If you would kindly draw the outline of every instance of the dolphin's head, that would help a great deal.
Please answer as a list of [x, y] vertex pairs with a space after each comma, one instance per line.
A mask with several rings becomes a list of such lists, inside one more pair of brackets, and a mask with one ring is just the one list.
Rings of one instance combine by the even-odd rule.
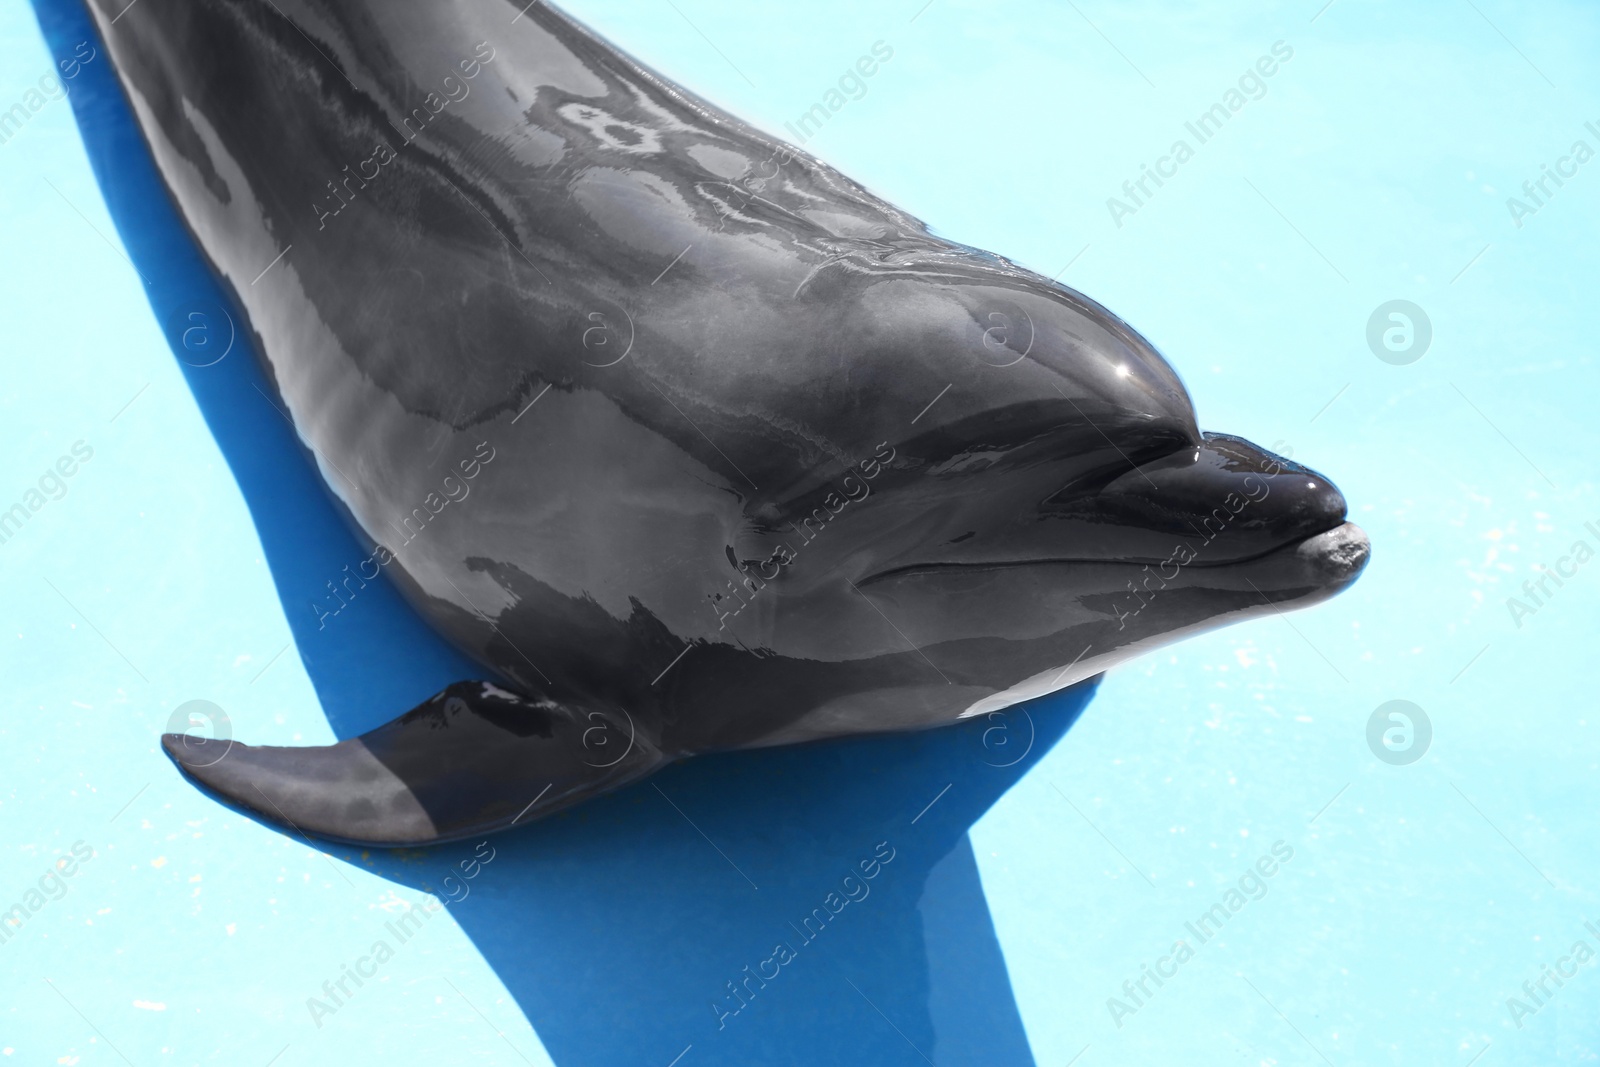
[[753, 500], [730, 561], [749, 607], [767, 645], [803, 659], [837, 660], [916, 652], [932, 684], [972, 714], [1071, 683], [1155, 646], [1222, 623], [1315, 603], [1350, 585], [1368, 561], [1368, 538], [1346, 519], [1345, 498], [1324, 475], [1235, 436], [1201, 431], [1182, 381], [1152, 345], [1113, 314], [1077, 292], [996, 262], [942, 274], [923, 270], [857, 285], [827, 342], [854, 371], [849, 395], [840, 386], [832, 427], [865, 423], [842, 446], [855, 462], [823, 465], [774, 499]]

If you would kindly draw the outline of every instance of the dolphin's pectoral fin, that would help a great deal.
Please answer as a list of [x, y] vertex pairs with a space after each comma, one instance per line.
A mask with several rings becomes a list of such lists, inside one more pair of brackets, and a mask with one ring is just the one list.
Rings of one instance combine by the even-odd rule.
[[669, 761], [621, 709], [576, 706], [522, 697], [481, 682], [455, 683], [401, 717], [356, 738], [321, 747], [258, 747], [209, 741], [202, 752], [187, 746], [186, 734], [163, 734], [163, 746], [185, 774], [218, 795], [271, 821], [303, 833], [356, 844], [389, 847], [425, 845], [459, 839], [522, 824], [643, 777]]

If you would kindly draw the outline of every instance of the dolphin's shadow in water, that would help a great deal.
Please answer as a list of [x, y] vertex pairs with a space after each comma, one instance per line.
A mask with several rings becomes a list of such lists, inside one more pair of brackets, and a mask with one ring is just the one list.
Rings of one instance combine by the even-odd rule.
[[[693, 1063], [1032, 1063], [966, 832], [969, 826], [1063, 735], [1093, 696], [1092, 681], [1012, 712], [923, 734], [866, 738], [700, 758], [542, 823], [492, 838], [493, 857], [450, 908], [560, 1064], [665, 1063], [693, 1043]], [[276, 403], [233, 298], [204, 263], [161, 183], [98, 36], [79, 0], [33, 0], [51, 55], [65, 59], [84, 40], [99, 52], [69, 83], [71, 103], [103, 196], [198, 403], [249, 508], [300, 655], [336, 735], [347, 738], [381, 724], [448, 684], [483, 673], [429, 630], [383, 576], [360, 587], [336, 615], [321, 614], [339, 603], [329, 591], [365, 555]], [[460, 844], [379, 859], [379, 870], [399, 883], [434, 888], [473, 848]]]
[[[398, 853], [378, 859], [379, 873], [456, 901], [448, 909], [496, 971], [558, 1064], [666, 1064], [692, 1043], [688, 1064], [1032, 1064], [966, 830], [1065, 733], [1092, 697], [1094, 680], [1005, 714], [924, 733], [854, 739], [697, 758], [533, 826], [474, 843], [437, 847], [419, 864]], [[441, 883], [440, 873], [493, 847], [493, 859], [473, 877]]]
[[[481, 677], [484, 671], [443, 643], [405, 603], [385, 574], [366, 582], [348, 577], [367, 556], [321, 481], [312, 457], [278, 405], [275, 388], [266, 378], [246, 321], [227, 285], [220, 283], [205, 262], [160, 179], [92, 20], [79, 0], [36, 0], [35, 10], [53, 58], [66, 59], [80, 42], [89, 41], [98, 52], [66, 86], [93, 171], [122, 241], [146, 284], [146, 294], [211, 432], [238, 483], [254, 523], [297, 648], [335, 733], [343, 739], [383, 724], [455, 680]], [[257, 670], [271, 654], [270, 649], [256, 660]]]

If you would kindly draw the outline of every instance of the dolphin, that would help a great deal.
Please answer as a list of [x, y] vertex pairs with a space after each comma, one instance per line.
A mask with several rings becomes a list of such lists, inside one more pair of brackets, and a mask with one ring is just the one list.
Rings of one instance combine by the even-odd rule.
[[[549, 4], [494, 0], [214, 0], [168, 4], [86, 0], [160, 174], [199, 246], [245, 313], [278, 402], [370, 555], [341, 577], [348, 593], [385, 575], [436, 632], [483, 667], [377, 729], [327, 747], [231, 746], [220, 760], [165, 734], [164, 747], [193, 782], [270, 822], [340, 842], [417, 846], [475, 836], [542, 818], [693, 754], [940, 726], [1063, 688], [1193, 632], [1323, 601], [1355, 581], [1370, 549], [1327, 477], [1238, 437], [1201, 431], [1180, 377], [1145, 338], [1091, 298], [996, 255], [947, 240], [804, 151], [752, 127], [640, 64]], [[893, 60], [882, 41], [859, 70]]]

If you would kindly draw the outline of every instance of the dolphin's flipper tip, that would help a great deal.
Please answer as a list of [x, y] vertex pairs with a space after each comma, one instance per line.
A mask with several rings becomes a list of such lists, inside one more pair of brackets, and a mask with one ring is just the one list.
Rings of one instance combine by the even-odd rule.
[[296, 832], [361, 846], [414, 847], [446, 842], [527, 823], [579, 801], [641, 778], [668, 761], [622, 710], [579, 708], [525, 698], [481, 682], [455, 683], [396, 720], [356, 738], [321, 747], [250, 746], [224, 740], [202, 742], [183, 734], [162, 734], [162, 746], [185, 776], [229, 804]]
[[[358, 738], [323, 747], [285, 747], [255, 746], [212, 740], [197, 748], [193, 738], [180, 734], [164, 734], [162, 745], [184, 775], [211, 793], [270, 822], [300, 832], [357, 844], [398, 846], [426, 844], [444, 839], [407, 782], [388, 768]], [[374, 734], [395, 726], [391, 723]]]

